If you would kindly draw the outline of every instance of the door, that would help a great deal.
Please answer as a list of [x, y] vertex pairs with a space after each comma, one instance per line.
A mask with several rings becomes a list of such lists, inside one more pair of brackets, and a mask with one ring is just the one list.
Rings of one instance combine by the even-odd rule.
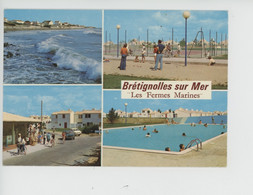
[[67, 128], [67, 122], [64, 123], [64, 128]]

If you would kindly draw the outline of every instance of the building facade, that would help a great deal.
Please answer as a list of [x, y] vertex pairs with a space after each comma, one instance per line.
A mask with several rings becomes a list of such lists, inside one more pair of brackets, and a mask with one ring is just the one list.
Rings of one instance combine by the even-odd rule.
[[66, 111], [61, 111], [52, 113], [51, 116], [51, 128], [72, 128], [74, 123], [74, 111], [73, 111], [70, 109]]
[[61, 111], [52, 113], [51, 116], [51, 121], [50, 126], [46, 126], [49, 128], [73, 128], [77, 127], [80, 128], [86, 126], [97, 125], [101, 126], [101, 110], [94, 110], [96, 109], [88, 110], [84, 110], [75, 112], [70, 109], [66, 111]]

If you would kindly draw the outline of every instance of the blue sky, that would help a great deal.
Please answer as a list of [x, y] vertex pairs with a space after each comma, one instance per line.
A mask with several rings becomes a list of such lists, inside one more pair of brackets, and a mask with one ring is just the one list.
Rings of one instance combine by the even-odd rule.
[[25, 20], [42, 22], [45, 20], [59, 21], [64, 22], [68, 22], [72, 24], [76, 24], [88, 26], [92, 26], [101, 28], [102, 26], [102, 11], [100, 10], [53, 10], [47, 9], [43, 10], [31, 9], [6, 9], [4, 12], [4, 17], [5, 17], [9, 20], [19, 19], [20, 20], [27, 21]]
[[[174, 41], [179, 41], [184, 38], [185, 28], [185, 20], [182, 15], [183, 11], [178, 11], [174, 10], [166, 11], [159, 10], [155, 11], [147, 10], [134, 10], [130, 11], [124, 10], [104, 10], [104, 34], [107, 30], [107, 40], [109, 40], [109, 34], [111, 34], [111, 40], [116, 44], [117, 33], [116, 26], [117, 24], [121, 25], [120, 32], [120, 40], [125, 40], [125, 30], [127, 30], [127, 41], [140, 36], [140, 40], [147, 40], [147, 29], [149, 29], [149, 41], [153, 41], [157, 42], [158, 39], [162, 39], [167, 41], [172, 39], [172, 27], [174, 30]], [[228, 11], [190, 11], [191, 15], [187, 22], [188, 28], [188, 42], [194, 40], [197, 33], [200, 29], [202, 27], [204, 34], [204, 38], [209, 42], [209, 30], [211, 30], [211, 37], [215, 38], [217, 31], [218, 33], [218, 43], [221, 37], [221, 33], [223, 33], [223, 41], [225, 38], [225, 36], [228, 32]]]
[[106, 91], [108, 90], [104, 91], [104, 100], [103, 104], [104, 108], [103, 112], [108, 113], [108, 112], [111, 108], [123, 110], [124, 112], [125, 108], [124, 103], [128, 103], [127, 110], [129, 112], [137, 111], [138, 112], [145, 108], [151, 108], [152, 110], [156, 110], [161, 109], [159, 110], [163, 111], [171, 109], [174, 110], [179, 108], [192, 109], [197, 110], [195, 109], [206, 111], [227, 111], [227, 91], [218, 91], [220, 92], [214, 91], [212, 93], [212, 99], [210, 100], [162, 100], [164, 99], [159, 100], [137, 99], [139, 100], [133, 99], [121, 99], [121, 91]]
[[15, 114], [27, 117], [31, 115], [40, 115], [41, 111], [41, 100], [43, 100], [43, 109], [44, 115], [51, 115], [51, 113], [62, 110], [70, 109], [74, 111], [80, 111], [84, 109], [88, 109], [89, 110], [93, 108], [101, 110], [101, 86], [4, 86], [3, 103], [3, 108], [4, 112]]

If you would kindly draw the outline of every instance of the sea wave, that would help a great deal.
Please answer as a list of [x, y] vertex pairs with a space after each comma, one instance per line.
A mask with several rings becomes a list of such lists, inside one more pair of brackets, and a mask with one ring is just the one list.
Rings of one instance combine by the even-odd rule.
[[93, 59], [85, 57], [86, 56], [81, 55], [70, 50], [65, 48], [59, 48], [53, 57], [52, 59], [54, 63], [56, 63], [58, 67], [68, 69], [73, 69], [78, 71], [85, 72], [88, 79], [96, 79], [101, 76], [101, 63]]
[[98, 35], [102, 35], [102, 31], [99, 29], [86, 29], [82, 32], [85, 34], [91, 34]]
[[59, 45], [57, 41], [60, 41], [56, 39], [65, 35], [61, 34], [59, 35], [53, 36], [37, 44], [37, 48], [39, 52], [44, 53], [48, 53], [53, 54], [52, 61], [54, 63], [56, 63], [59, 68], [71, 69], [82, 72], [85, 72], [88, 79], [96, 79], [101, 76], [101, 62], [99, 62], [95, 60], [82, 55], [74, 51], [70, 48], [62, 46]]
[[38, 52], [45, 53], [55, 53], [59, 48], [60, 50], [60, 46], [57, 44], [56, 37], [58, 36], [53, 36], [49, 38], [44, 41], [41, 42], [36, 45], [36, 46], [38, 50]]

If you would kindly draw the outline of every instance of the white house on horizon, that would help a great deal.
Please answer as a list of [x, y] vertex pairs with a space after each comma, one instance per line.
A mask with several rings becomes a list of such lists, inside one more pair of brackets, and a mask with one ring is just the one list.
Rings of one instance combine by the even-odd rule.
[[43, 21], [41, 25], [44, 26], [52, 26], [54, 24], [53, 21], [49, 20], [45, 20], [47, 21]]

